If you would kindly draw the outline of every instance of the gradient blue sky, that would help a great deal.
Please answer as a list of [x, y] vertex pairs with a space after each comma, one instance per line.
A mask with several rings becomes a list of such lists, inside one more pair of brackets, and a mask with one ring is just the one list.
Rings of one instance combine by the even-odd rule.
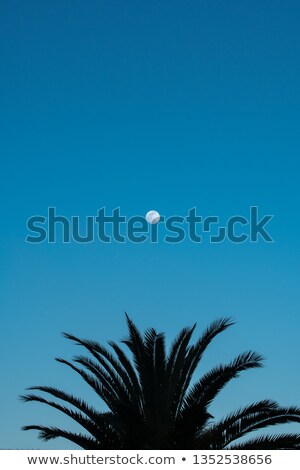
[[[247, 373], [227, 387], [212, 409], [219, 417], [240, 405], [262, 398], [275, 398], [283, 404], [300, 404], [299, 349], [299, 266], [299, 216], [300, 6], [298, 1], [258, 0], [180, 1], [54, 0], [0, 2], [1, 164], [1, 272], [1, 413], [0, 436], [1, 448], [72, 448], [66, 441], [58, 440], [46, 444], [38, 440], [35, 432], [21, 432], [21, 425], [35, 423], [74, 426], [63, 416], [40, 405], [19, 403], [18, 397], [28, 385], [53, 384], [95, 402], [92, 392], [67, 369], [53, 360], [55, 356], [71, 357], [80, 350], [61, 337], [61, 330], [104, 341], [125, 336], [125, 309], [141, 329], [152, 325], [173, 337], [181, 327], [197, 322], [199, 331], [217, 317], [231, 314], [238, 322], [210, 347], [200, 372], [249, 348], [255, 349], [266, 357], [266, 369]], [[249, 205], [258, 205], [262, 213], [275, 214], [270, 229], [276, 243], [199, 245], [186, 241], [178, 245], [148, 244], [30, 245], [25, 243], [27, 218], [35, 214], [45, 215], [49, 205], [66, 215], [94, 215], [102, 205], [110, 210], [119, 205], [125, 215], [143, 214], [154, 208], [164, 215], [185, 214], [193, 205], [201, 215], [218, 215], [224, 219], [235, 214], [248, 215]]]

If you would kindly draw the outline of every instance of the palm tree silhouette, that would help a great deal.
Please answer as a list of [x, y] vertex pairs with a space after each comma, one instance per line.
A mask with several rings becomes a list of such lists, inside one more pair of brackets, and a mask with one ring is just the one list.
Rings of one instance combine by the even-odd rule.
[[46, 441], [59, 437], [63, 437], [84, 449], [268, 449], [300, 449], [300, 434], [285, 434], [256, 437], [243, 443], [235, 442], [247, 434], [268, 426], [292, 422], [300, 422], [300, 407], [282, 407], [272, 400], [263, 400], [244, 407], [228, 415], [216, 423], [209, 411], [210, 404], [227, 383], [245, 370], [262, 367], [262, 356], [250, 351], [241, 354], [228, 364], [215, 367], [200, 378], [193, 386], [189, 384], [205, 350], [213, 338], [233, 324], [231, 318], [223, 318], [212, 323], [204, 332], [195, 344], [191, 345], [190, 341], [196, 325], [182, 329], [172, 344], [167, 355], [165, 345], [165, 335], [152, 328], [147, 329], [143, 336], [129, 317], [126, 315], [129, 334], [122, 342], [129, 348], [133, 357], [133, 364], [124, 352], [115, 342], [109, 341], [112, 352], [94, 341], [81, 339], [64, 332], [65, 337], [86, 348], [93, 358], [80, 355], [73, 358], [73, 363], [57, 357], [57, 361], [68, 366], [81, 376], [85, 381], [107, 405], [109, 412], [101, 412], [90, 406], [83, 400], [56, 388], [44, 386], [36, 386], [29, 389], [43, 392], [62, 402], [53, 401], [34, 394], [28, 394], [20, 398], [27, 402], [40, 402], [59, 410], [82, 426], [89, 434], [74, 433], [55, 427], [36, 425], [24, 426], [24, 430], [38, 430], [40, 438]]

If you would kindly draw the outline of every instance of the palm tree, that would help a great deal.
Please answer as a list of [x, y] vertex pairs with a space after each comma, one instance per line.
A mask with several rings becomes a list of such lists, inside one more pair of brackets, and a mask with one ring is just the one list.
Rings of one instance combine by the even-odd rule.
[[60, 401], [48, 399], [36, 394], [27, 394], [21, 398], [28, 403], [33, 401], [43, 403], [62, 412], [83, 427], [88, 434], [70, 432], [59, 428], [36, 425], [24, 426], [24, 430], [38, 430], [40, 438], [46, 441], [61, 436], [85, 449], [258, 449], [300, 449], [300, 434], [285, 434], [256, 437], [243, 443], [235, 442], [247, 434], [268, 426], [292, 422], [300, 422], [300, 407], [281, 407], [273, 400], [262, 400], [233, 412], [220, 421], [215, 422], [209, 411], [209, 406], [217, 395], [230, 380], [239, 376], [242, 371], [262, 366], [262, 357], [254, 352], [249, 351], [239, 355], [231, 363], [213, 368], [191, 386], [191, 380], [205, 350], [213, 338], [233, 324], [231, 318], [223, 318], [212, 323], [204, 332], [195, 344], [191, 345], [190, 341], [196, 325], [182, 329], [172, 344], [167, 355], [165, 345], [165, 335], [152, 328], [147, 329], [143, 336], [129, 317], [126, 314], [129, 336], [122, 341], [132, 353], [133, 364], [116, 342], [108, 341], [111, 351], [94, 341], [81, 339], [70, 334], [64, 333], [65, 337], [84, 347], [92, 357], [80, 356], [73, 357], [73, 363], [57, 357], [57, 361], [68, 366], [81, 376], [84, 380], [106, 404], [110, 411], [104, 412], [99, 411], [74, 395], [49, 386], [36, 386], [29, 389], [39, 391]]

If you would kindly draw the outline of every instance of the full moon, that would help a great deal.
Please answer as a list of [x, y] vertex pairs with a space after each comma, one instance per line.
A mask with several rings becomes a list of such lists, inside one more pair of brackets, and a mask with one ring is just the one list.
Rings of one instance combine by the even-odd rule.
[[160, 215], [157, 211], [153, 210], [150, 210], [146, 215], [146, 219], [148, 223], [152, 224], [156, 224], [158, 223], [160, 219]]

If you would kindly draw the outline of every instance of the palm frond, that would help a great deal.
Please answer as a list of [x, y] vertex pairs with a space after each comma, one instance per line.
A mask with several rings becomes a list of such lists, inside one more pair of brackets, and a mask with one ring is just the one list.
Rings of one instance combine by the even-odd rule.
[[231, 326], [234, 325], [234, 321], [230, 317], [226, 317], [217, 320], [211, 323], [198, 340], [195, 344], [191, 346], [187, 355], [185, 362], [183, 366], [182, 373], [177, 383], [178, 405], [176, 412], [177, 414], [181, 408], [187, 390], [189, 386], [194, 373], [206, 349], [211, 342], [216, 336], [224, 331]]
[[211, 424], [205, 427], [199, 432], [196, 440], [197, 446], [200, 445], [202, 449], [222, 449], [228, 444], [227, 440], [231, 434], [231, 427], [241, 423], [242, 418], [252, 417], [260, 413], [271, 413], [279, 408], [278, 403], [272, 400], [264, 400], [257, 402], [239, 409], [229, 414], [223, 419], [216, 423]]
[[34, 394], [28, 394], [23, 396], [22, 397], [23, 401], [28, 402], [33, 402], [33, 401], [45, 404], [63, 413], [72, 419], [83, 427], [87, 431], [93, 436], [97, 439], [99, 436], [99, 426], [101, 422], [99, 418], [98, 423], [96, 423], [90, 419], [85, 417], [83, 414], [72, 410], [64, 406]]
[[227, 447], [227, 450], [282, 450], [293, 450], [300, 449], [300, 434], [281, 434], [277, 435], [262, 436], [255, 438], [245, 442], [238, 445], [234, 445]]
[[213, 369], [207, 373], [194, 385], [185, 398], [182, 413], [187, 408], [198, 406], [201, 402], [201, 405], [207, 407], [220, 391], [230, 380], [239, 376], [240, 372], [254, 368], [258, 368], [262, 367], [262, 356], [252, 351], [247, 351], [237, 356], [232, 362], [227, 365], [222, 365]]
[[242, 354], [233, 360], [230, 364], [217, 367], [207, 373], [195, 384], [187, 394], [180, 412], [178, 422], [178, 429], [181, 428], [181, 433], [187, 433], [187, 426], [197, 432], [205, 425], [210, 415], [206, 411], [212, 401], [230, 380], [239, 376], [240, 372], [250, 369], [263, 366], [261, 365], [262, 356], [250, 351]]
[[120, 363], [126, 371], [128, 376], [129, 377], [132, 384], [133, 390], [133, 395], [134, 395], [139, 409], [141, 410], [141, 390], [139, 381], [134, 369], [130, 361], [127, 357], [123, 350], [114, 342], [112, 341], [108, 341], [108, 343], [115, 352], [117, 356]]
[[178, 384], [183, 372], [183, 367], [190, 348], [189, 343], [196, 326], [196, 323], [190, 328], [183, 328], [175, 339], [171, 346], [170, 352], [167, 360], [166, 371], [166, 375], [168, 378], [168, 399], [166, 405], [166, 411], [169, 413], [171, 421], [175, 421], [178, 407], [178, 402], [180, 395], [178, 392]]
[[129, 337], [127, 339], [123, 339], [122, 342], [124, 344], [129, 348], [133, 355], [133, 358], [139, 377], [144, 369], [144, 342], [142, 337], [139, 331], [133, 322], [125, 312], [125, 314], [129, 333]]
[[223, 434], [224, 436], [224, 446], [226, 446], [233, 441], [238, 439], [251, 432], [270, 426], [295, 422], [300, 424], [300, 409], [296, 407], [289, 407], [285, 408], [279, 406], [275, 409], [267, 411], [262, 411], [246, 415], [227, 426]]
[[97, 342], [85, 339], [81, 339], [75, 336], [68, 333], [63, 333], [63, 336], [71, 340], [76, 344], [85, 347], [96, 359], [99, 362], [100, 366], [104, 368], [109, 375], [110, 375], [116, 386], [120, 388], [126, 388], [129, 393], [135, 393], [130, 377], [127, 372], [127, 371], [120, 362], [118, 362], [114, 356], [104, 347]]
[[87, 373], [70, 362], [61, 358], [56, 358], [56, 361], [66, 365], [80, 375], [83, 379], [96, 393], [106, 404], [112, 412], [117, 412], [117, 396], [113, 390], [107, 388], [103, 385], [96, 379], [92, 375]]
[[88, 357], [80, 355], [73, 358], [74, 362], [75, 362], [83, 366], [97, 378], [101, 384], [103, 384], [111, 393], [115, 393], [120, 401], [126, 401], [129, 405], [131, 398], [128, 393], [128, 389], [124, 386], [123, 382], [118, 379], [117, 377], [113, 377], [109, 374], [100, 366], [94, 361]]
[[39, 438], [45, 441], [48, 441], [55, 438], [60, 437], [64, 438], [76, 444], [84, 449], [89, 450], [102, 450], [101, 444], [94, 439], [84, 435], [70, 432], [64, 430], [56, 427], [49, 427], [37, 425], [29, 425], [22, 427], [22, 430], [36, 430], [40, 431], [39, 434]]
[[155, 329], [151, 328], [145, 331], [144, 340], [144, 369], [140, 376], [140, 380], [144, 399], [144, 409], [145, 417], [147, 421], [149, 429], [149, 433], [155, 435], [156, 439], [161, 440], [161, 435], [166, 433], [166, 414], [165, 405], [167, 392], [166, 375], [166, 364], [165, 341], [164, 334], [157, 333]]
[[[84, 400], [77, 398], [71, 394], [60, 390], [54, 387], [44, 386], [34, 386], [27, 389], [30, 390], [35, 390], [49, 394], [54, 397], [66, 402], [73, 406], [82, 412], [92, 420], [96, 422], [97, 420], [101, 419], [102, 413], [100, 413], [86, 403]], [[22, 395], [21, 398], [22, 400]]]

